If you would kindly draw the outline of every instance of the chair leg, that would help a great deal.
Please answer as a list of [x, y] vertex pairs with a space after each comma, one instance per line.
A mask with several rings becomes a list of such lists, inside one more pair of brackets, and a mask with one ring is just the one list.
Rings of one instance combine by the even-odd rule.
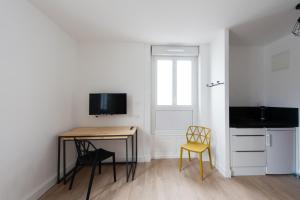
[[213, 166], [211, 156], [211, 151], [210, 147], [208, 148], [209, 160], [211, 169], [213, 169]]
[[97, 155], [93, 164], [90, 178], [89, 183], [88, 189], [87, 193], [86, 200], [89, 200], [89, 198], [92, 186], [95, 173], [95, 172], [97, 165], [97, 160], [98, 158]]
[[203, 152], [199, 153], [199, 157], [200, 167], [200, 175], [202, 181], [203, 179], [203, 164], [202, 157], [202, 153]]
[[191, 161], [190, 151], [188, 151], [188, 160]]
[[78, 163], [79, 162], [76, 162], [75, 167], [74, 167], [72, 175], [71, 180], [69, 187], [69, 190], [73, 189], [72, 188], [76, 173], [77, 173]]
[[116, 168], [115, 159], [115, 155], [114, 153], [112, 158], [113, 160], [113, 172], [114, 178], [114, 182], [116, 182]]
[[98, 168], [99, 166], [99, 174], [101, 174], [101, 162], [100, 160], [98, 166], [99, 164]]
[[179, 165], [179, 171], [183, 170], [182, 169], [182, 158], [183, 148], [180, 148], [180, 152]]

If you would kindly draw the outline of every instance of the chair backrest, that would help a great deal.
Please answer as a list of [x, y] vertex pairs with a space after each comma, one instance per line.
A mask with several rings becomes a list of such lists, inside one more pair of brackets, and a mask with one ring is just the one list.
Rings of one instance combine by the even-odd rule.
[[201, 144], [210, 145], [211, 137], [211, 129], [206, 127], [200, 126], [189, 126], [186, 133], [186, 138], [188, 143], [199, 143]]
[[89, 140], [83, 139], [74, 138], [75, 145], [79, 161], [88, 161], [86, 160], [81, 160], [83, 159], [87, 159], [88, 156], [90, 152], [96, 150], [96, 148]]

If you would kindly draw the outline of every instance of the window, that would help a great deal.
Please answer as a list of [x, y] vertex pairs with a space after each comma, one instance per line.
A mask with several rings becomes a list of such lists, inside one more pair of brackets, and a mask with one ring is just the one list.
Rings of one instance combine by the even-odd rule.
[[173, 77], [172, 60], [158, 60], [157, 63], [157, 104], [160, 105], [172, 105], [172, 87]]
[[161, 106], [192, 106], [193, 100], [193, 58], [167, 57], [165, 58], [158, 58], [155, 60], [156, 66], [156, 105]]
[[[152, 60], [151, 75], [151, 133], [160, 136], [158, 137], [154, 137], [153, 144], [154, 147], [152, 152], [154, 156], [161, 156], [162, 154], [174, 154], [173, 147], [176, 148], [178, 145], [178, 139], [180, 138], [184, 139], [183, 132], [185, 132], [188, 126], [198, 123], [198, 74], [198, 67], [197, 62], [199, 54], [199, 50], [198, 47], [178, 46], [155, 46], [155, 45], [151, 47]], [[165, 138], [167, 138], [170, 151], [164, 148]]]
[[176, 101], [177, 105], [192, 105], [192, 62], [189, 60], [181, 60], [177, 61], [177, 96]]

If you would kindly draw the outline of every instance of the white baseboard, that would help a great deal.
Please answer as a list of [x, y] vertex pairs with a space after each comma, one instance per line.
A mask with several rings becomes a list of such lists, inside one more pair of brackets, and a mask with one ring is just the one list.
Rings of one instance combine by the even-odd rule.
[[[178, 159], [179, 157], [179, 155], [175, 154], [177, 155], [163, 154], [155, 154], [157, 155], [153, 155], [152, 158], [153, 159]], [[191, 158], [197, 158], [197, 155], [195, 155], [191, 154]], [[204, 155], [203, 160], [204, 161], [208, 161], [208, 157], [207, 159]], [[184, 155], [183, 158], [185, 158], [185, 159], [189, 157], [186, 155]]]
[[151, 162], [151, 156], [149, 155], [145, 156], [147, 155], [138, 157], [138, 163], [149, 162]]
[[34, 192], [26, 197], [25, 196], [24, 200], [36, 200], [38, 199], [54, 185], [55, 185], [56, 181], [56, 176], [50, 178], [42, 184], [37, 188], [36, 188], [35, 192]]
[[[38, 199], [53, 186], [56, 184], [57, 179], [57, 175], [55, 174], [43, 183], [30, 194], [25, 197], [24, 200], [36, 200]], [[71, 170], [74, 167], [75, 163], [76, 162], [72, 162], [68, 164], [66, 168], [67, 168], [67, 171]], [[61, 170], [62, 172], [62, 169]]]
[[144, 157], [137, 161], [142, 162], [151, 162], [151, 155], [145, 155]]
[[226, 168], [225, 167], [220, 165], [217, 163], [215, 165], [216, 168], [223, 177], [227, 178], [231, 178], [231, 171], [230, 170], [226, 170]]
[[[149, 156], [138, 156], [138, 163], [149, 162], [151, 161], [151, 157]], [[116, 162], [126, 162], [126, 158], [124, 157], [116, 157]], [[111, 159], [107, 159], [107, 160], [102, 163], [110, 163], [112, 162]], [[131, 160], [131, 157], [128, 158], [130, 163]]]

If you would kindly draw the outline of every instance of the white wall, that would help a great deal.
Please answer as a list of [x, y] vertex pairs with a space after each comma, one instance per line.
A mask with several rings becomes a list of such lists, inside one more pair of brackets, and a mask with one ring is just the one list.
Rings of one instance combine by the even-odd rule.
[[73, 74], [76, 64], [76, 43], [65, 34], [61, 30], [30, 4], [26, 1], [5, 0], [0, 3], [0, 76], [0, 133], [1, 137], [0, 154], [0, 199], [7, 200], [35, 199], [56, 180], [57, 152], [57, 133], [73, 127], [72, 116], [72, 94]]
[[230, 176], [229, 161], [229, 89], [228, 80], [229, 68], [228, 70], [229, 60], [229, 34], [227, 30], [224, 30], [219, 32], [215, 40], [211, 43], [210, 50], [210, 68], [209, 72], [210, 82], [214, 82], [218, 81], [225, 82], [225, 85], [216, 86], [209, 89], [209, 100], [210, 126], [212, 129], [212, 140], [213, 150], [215, 157], [216, 168], [218, 169], [221, 174], [227, 177]]
[[[270, 44], [265, 47], [265, 84], [266, 86], [265, 95], [267, 106], [294, 107], [300, 108], [300, 93], [299, 91], [300, 81], [299, 77], [300, 73], [300, 39], [291, 35], [288, 35]], [[271, 71], [271, 56], [285, 51], [290, 51], [290, 58], [289, 60], [290, 64], [289, 68], [277, 71]], [[300, 144], [299, 131], [298, 132], [298, 136], [297, 165], [297, 173], [300, 174], [300, 167], [299, 162], [300, 158], [299, 145]]]
[[[265, 47], [265, 62], [266, 78], [265, 82], [266, 86], [266, 92], [265, 90], [267, 105], [274, 106], [290, 106], [300, 107], [300, 93], [298, 92], [300, 83], [299, 74], [300, 76], [300, 69], [299, 65], [300, 61], [300, 42], [299, 38], [288, 35], [289, 36], [284, 37], [281, 39], [270, 44]], [[290, 54], [290, 68], [272, 72], [271, 67], [271, 56], [283, 52], [289, 50]]]
[[230, 106], [260, 106], [264, 105], [264, 64], [263, 47], [249, 46], [230, 46], [230, 65], [229, 69], [230, 77], [229, 84], [230, 82]]
[[[150, 154], [149, 143], [150, 137], [150, 49], [149, 45], [134, 43], [121, 43], [107, 42], [95, 44], [84, 43], [80, 45], [79, 62], [79, 70], [78, 83], [76, 87], [76, 102], [74, 106], [75, 116], [75, 122], [77, 126], [108, 126], [133, 125], [138, 126], [139, 144], [139, 161], [150, 160]], [[89, 93], [96, 93], [98, 92], [117, 92], [127, 93], [128, 102], [127, 115], [100, 116], [97, 118], [89, 115], [88, 111], [89, 107]], [[105, 148], [116, 152], [117, 160], [124, 160], [125, 156], [124, 142], [113, 141], [111, 142], [105, 142], [98, 144]]]
[[210, 108], [208, 107], [209, 103], [209, 93], [210, 89], [205, 85], [208, 84], [210, 80], [209, 74], [210, 68], [210, 44], [203, 44], [199, 46], [200, 50], [200, 53], [198, 61], [199, 65], [198, 70], [198, 109], [198, 118], [199, 124], [205, 126], [209, 127], [210, 116]]

